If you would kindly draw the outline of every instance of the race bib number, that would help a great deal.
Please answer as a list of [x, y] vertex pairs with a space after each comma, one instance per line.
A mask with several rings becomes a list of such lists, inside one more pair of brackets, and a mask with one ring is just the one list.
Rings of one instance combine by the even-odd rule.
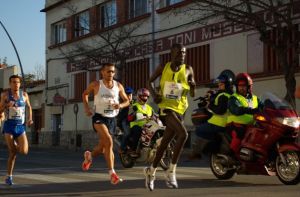
[[21, 120], [22, 120], [23, 117], [25, 113], [23, 112], [25, 111], [23, 107], [10, 107], [9, 110], [8, 119]]
[[114, 109], [112, 105], [114, 102], [112, 100], [108, 100], [104, 109], [104, 114], [108, 115], [112, 115], [114, 113]]
[[182, 84], [178, 83], [170, 82], [165, 82], [163, 93], [163, 96], [168, 99], [172, 99], [177, 100], [181, 98], [183, 90]]

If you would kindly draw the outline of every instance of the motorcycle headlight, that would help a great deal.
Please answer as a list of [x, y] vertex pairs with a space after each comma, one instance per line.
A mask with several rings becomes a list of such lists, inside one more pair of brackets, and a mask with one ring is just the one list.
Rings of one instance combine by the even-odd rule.
[[277, 118], [277, 121], [284, 125], [289, 126], [295, 128], [299, 128], [299, 122], [298, 117], [287, 117], [285, 118]]

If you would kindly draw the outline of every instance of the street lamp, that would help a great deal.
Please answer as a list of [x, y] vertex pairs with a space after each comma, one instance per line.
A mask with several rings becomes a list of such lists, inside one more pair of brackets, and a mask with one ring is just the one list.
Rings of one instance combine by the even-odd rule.
[[19, 64], [21, 69], [21, 73], [23, 80], [23, 88], [25, 91], [25, 81], [23, 69], [22, 65], [18, 52], [14, 43], [10, 35], [4, 25], [1, 21], [0, 19], [0, 23], [2, 27], [6, 33], [10, 41], [13, 46], [15, 52], [17, 56]]

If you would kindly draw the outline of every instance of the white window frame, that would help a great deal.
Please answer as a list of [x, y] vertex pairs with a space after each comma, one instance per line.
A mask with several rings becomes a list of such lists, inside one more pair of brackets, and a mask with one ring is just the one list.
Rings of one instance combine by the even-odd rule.
[[116, 0], [112, 0], [108, 2], [101, 5], [100, 8], [100, 13], [101, 17], [100, 24], [101, 28], [104, 28], [117, 24], [117, 11]]
[[165, 0], [165, 7], [173, 5], [184, 1], [185, 0]]
[[82, 12], [76, 15], [75, 18], [74, 31], [75, 37], [79, 37], [87, 34], [90, 33], [90, 21], [89, 10]]
[[66, 21], [62, 21], [57, 23], [56, 23], [52, 25], [52, 44], [57, 44], [65, 42], [67, 39], [67, 34]]
[[134, 18], [140, 16], [149, 12], [149, 7], [148, 0], [129, 0], [129, 18]]

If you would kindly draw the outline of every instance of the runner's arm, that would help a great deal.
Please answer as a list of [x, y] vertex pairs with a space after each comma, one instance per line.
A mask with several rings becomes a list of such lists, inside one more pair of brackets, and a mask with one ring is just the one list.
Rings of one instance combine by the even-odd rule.
[[164, 66], [160, 65], [159, 65], [155, 70], [151, 76], [150, 75], [149, 82], [149, 88], [152, 95], [156, 95], [157, 93], [155, 87], [154, 81], [160, 76], [161, 76], [164, 68]]
[[[82, 95], [83, 104], [85, 112], [88, 115], [86, 116], [91, 116], [93, 114], [90, 108], [88, 103], [89, 101], [89, 99], [88, 98], [90, 93], [94, 93], [95, 87], [97, 82], [95, 80], [93, 83], [92, 81], [84, 91]], [[99, 85], [100, 87], [100, 84]]]
[[148, 86], [149, 84], [149, 89], [151, 93], [153, 96], [155, 103], [160, 103], [161, 101], [162, 96], [157, 92], [155, 86], [154, 82], [160, 75], [161, 77], [164, 67], [165, 66], [159, 65], [150, 77], [149, 79]]
[[27, 125], [29, 126], [33, 124], [32, 115], [32, 108], [29, 98], [28, 94], [25, 92], [23, 94], [26, 100], [24, 101], [26, 101], [26, 105], [28, 110], [28, 118]]
[[5, 102], [7, 99], [6, 94], [4, 91], [2, 94], [1, 92], [0, 105], [0, 114], [3, 113], [6, 107], [6, 102]]
[[192, 66], [188, 66], [189, 71], [188, 80], [187, 80], [190, 87], [190, 96], [193, 97], [195, 96], [195, 91], [196, 83], [194, 77], [194, 72]]
[[120, 89], [119, 94], [123, 102], [115, 106], [116, 107], [118, 108], [116, 109], [124, 108], [128, 106], [129, 106], [130, 102], [129, 104], [129, 100], [125, 92], [123, 85], [120, 83], [118, 83], [119, 89], [119, 91]]

